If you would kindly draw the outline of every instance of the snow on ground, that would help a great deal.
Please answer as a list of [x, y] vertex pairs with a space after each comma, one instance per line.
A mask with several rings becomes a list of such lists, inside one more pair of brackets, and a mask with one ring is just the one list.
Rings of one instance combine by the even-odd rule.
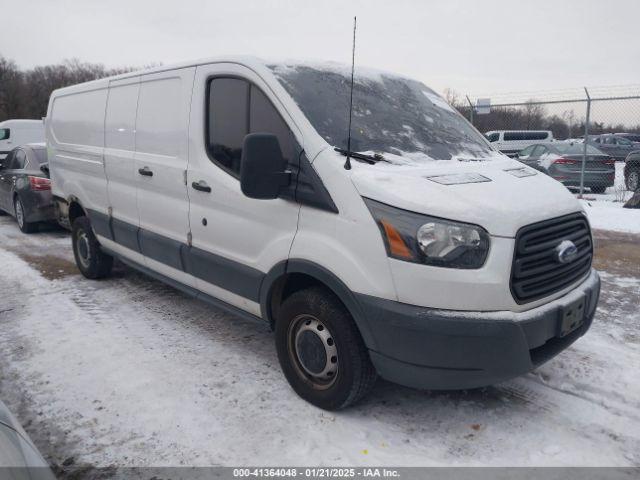
[[251, 465], [541, 465], [640, 466], [640, 313], [637, 307], [640, 296], [640, 268], [637, 263], [613, 261], [620, 243], [613, 237], [605, 241], [599, 267], [604, 269], [602, 301], [591, 331], [565, 352], [532, 373], [487, 389], [453, 392], [420, 392], [380, 381], [368, 399], [344, 412], [328, 413], [307, 404], [292, 392], [280, 371], [271, 334], [265, 326], [230, 316], [122, 266], [106, 281], [88, 281], [76, 273], [67, 233], [54, 231], [24, 236], [9, 217], [0, 220], [0, 394], [47, 458], [58, 465], [72, 456], [77, 464], [100, 466]]
[[622, 205], [632, 196], [632, 192], [626, 191], [624, 176], [624, 162], [616, 162], [616, 169], [615, 182], [614, 186], [610, 187], [602, 194], [594, 194], [587, 191], [583, 196], [582, 204], [588, 216], [591, 225], [594, 229], [634, 233], [640, 233], [640, 209], [624, 209]]
[[616, 231], [621, 232], [640, 233], [640, 209], [628, 209], [622, 208], [623, 203], [606, 201], [593, 201], [583, 200], [582, 203], [590, 222], [591, 226], [595, 229]]

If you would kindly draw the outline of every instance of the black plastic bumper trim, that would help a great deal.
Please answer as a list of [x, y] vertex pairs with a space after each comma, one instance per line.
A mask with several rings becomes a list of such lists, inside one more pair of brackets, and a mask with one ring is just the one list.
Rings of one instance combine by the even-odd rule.
[[[374, 338], [374, 349], [369, 345], [372, 360], [379, 374], [385, 379], [411, 387], [430, 389], [459, 389], [485, 386], [527, 373], [559, 353], [585, 333], [591, 325], [596, 308], [600, 289], [600, 279], [593, 269], [589, 278], [564, 297], [523, 313], [505, 312], [462, 312], [438, 310], [404, 304], [398, 302], [357, 294], [368, 327]], [[585, 315], [581, 327], [564, 337], [558, 337], [558, 326], [564, 306], [582, 295], [586, 298]]]

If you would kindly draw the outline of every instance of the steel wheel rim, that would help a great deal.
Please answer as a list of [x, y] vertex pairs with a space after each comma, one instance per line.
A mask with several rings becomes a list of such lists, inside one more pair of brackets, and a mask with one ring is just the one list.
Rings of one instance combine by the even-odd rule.
[[[338, 374], [338, 352], [332, 334], [325, 324], [312, 315], [303, 314], [298, 316], [291, 322], [288, 332], [288, 343], [289, 355], [298, 374], [316, 389], [323, 390], [330, 388], [336, 381]], [[324, 354], [324, 360], [321, 359]]]
[[78, 258], [80, 262], [83, 267], [88, 268], [90, 265], [91, 258], [90, 251], [89, 241], [87, 233], [82, 230], [78, 232], [76, 239]]
[[629, 174], [628, 181], [628, 186], [630, 191], [635, 191], [638, 189], [638, 185], [640, 181], [640, 175], [639, 173], [634, 171]]
[[20, 228], [24, 228], [24, 213], [22, 205], [19, 199], [17, 199], [15, 205], [16, 220]]

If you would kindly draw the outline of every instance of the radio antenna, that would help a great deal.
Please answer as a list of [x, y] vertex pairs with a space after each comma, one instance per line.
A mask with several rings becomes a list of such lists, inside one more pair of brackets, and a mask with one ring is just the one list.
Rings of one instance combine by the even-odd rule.
[[356, 31], [356, 16], [354, 16], [353, 38], [352, 49], [352, 65], [351, 76], [350, 95], [349, 116], [348, 127], [347, 150], [346, 160], [344, 166], [347, 171], [351, 169], [350, 153], [351, 155], [351, 129], [352, 121], [353, 101], [354, 79], [355, 57]]

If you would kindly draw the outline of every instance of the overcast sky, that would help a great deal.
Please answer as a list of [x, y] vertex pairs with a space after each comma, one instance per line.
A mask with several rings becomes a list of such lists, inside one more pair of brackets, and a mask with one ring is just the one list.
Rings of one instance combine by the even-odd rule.
[[640, 84], [640, 0], [545, 0], [523, 1], [491, 0], [436, 0], [334, 1], [154, 0], [0, 0], [2, 23], [0, 31], [0, 53], [26, 68], [73, 58], [115, 66], [163, 63], [227, 54], [244, 53], [270, 58], [306, 58], [350, 62], [353, 15], [358, 15], [357, 64], [394, 71], [417, 78], [438, 91], [450, 86], [461, 93], [474, 94], [545, 90], [587, 86]]

